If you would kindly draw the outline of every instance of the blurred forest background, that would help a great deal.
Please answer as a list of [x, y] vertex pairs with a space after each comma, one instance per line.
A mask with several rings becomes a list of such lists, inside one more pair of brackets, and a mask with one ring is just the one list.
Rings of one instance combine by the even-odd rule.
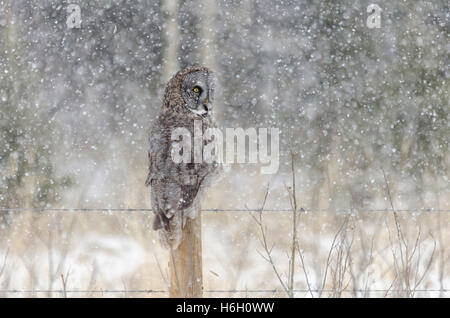
[[[72, 289], [164, 289], [165, 253], [158, 246], [156, 235], [150, 231], [150, 215], [139, 212], [71, 212], [19, 211], [14, 208], [150, 208], [149, 191], [144, 185], [147, 169], [148, 130], [159, 110], [166, 81], [179, 69], [193, 65], [206, 65], [215, 71], [218, 82], [215, 110], [220, 127], [280, 127], [280, 169], [278, 175], [261, 176], [256, 165], [236, 165], [208, 195], [203, 208], [231, 209], [260, 208], [268, 183], [270, 190], [266, 208], [290, 209], [291, 150], [294, 154], [298, 205], [312, 212], [301, 218], [299, 234], [306, 263], [297, 268], [296, 286], [319, 286], [333, 290], [332, 297], [350, 286], [354, 296], [367, 295], [356, 291], [362, 289], [396, 287], [400, 295], [415, 296], [409, 277], [416, 277], [416, 288], [438, 288], [436, 295], [449, 296], [448, 260], [450, 192], [449, 176], [450, 20], [449, 1], [398, 1], [377, 3], [382, 8], [380, 29], [367, 27], [367, 7], [377, 1], [198, 1], [146, 1], [98, 0], [94, 1], [0, 0], [0, 290], [61, 289], [61, 274]], [[205, 288], [278, 288], [278, 281], [269, 264], [259, 256], [258, 226], [247, 213], [207, 213], [204, 218]], [[284, 253], [291, 239], [282, 230], [291, 224], [290, 213], [277, 216], [269, 215], [266, 224], [281, 266], [289, 261]], [[388, 209], [411, 210], [400, 214], [404, 234], [410, 233], [412, 243], [394, 244], [391, 235], [398, 223], [391, 215], [367, 210]], [[343, 259], [331, 243], [336, 232], [354, 260], [349, 268], [332, 267], [330, 258], [342, 265]], [[68, 28], [68, 4], [80, 5], [81, 28]], [[406, 255], [402, 266], [396, 260], [403, 248]], [[348, 244], [350, 237], [362, 244], [357, 248]], [[323, 276], [328, 265], [332, 268], [329, 281]], [[443, 212], [422, 212], [427, 209], [448, 210]], [[261, 273], [269, 277], [266, 282], [260, 282]], [[46, 296], [60, 296], [47, 291]]]

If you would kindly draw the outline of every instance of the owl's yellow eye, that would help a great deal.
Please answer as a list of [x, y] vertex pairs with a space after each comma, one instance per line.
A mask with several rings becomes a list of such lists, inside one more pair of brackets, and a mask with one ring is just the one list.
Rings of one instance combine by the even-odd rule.
[[194, 87], [193, 90], [193, 92], [198, 93], [199, 92], [199, 88], [198, 87]]

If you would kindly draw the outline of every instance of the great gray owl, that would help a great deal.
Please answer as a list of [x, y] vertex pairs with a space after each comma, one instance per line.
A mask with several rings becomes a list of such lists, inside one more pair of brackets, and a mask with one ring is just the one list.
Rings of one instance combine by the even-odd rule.
[[[194, 122], [201, 127], [203, 132], [208, 128], [215, 127], [212, 111], [212, 105], [214, 97], [214, 74], [206, 67], [190, 67], [180, 71], [172, 77], [166, 86], [162, 109], [151, 130], [149, 139], [150, 145], [148, 153], [149, 161], [149, 172], [146, 181], [146, 185], [151, 187], [151, 201], [154, 214], [153, 229], [158, 230], [161, 243], [164, 247], [175, 249], [179, 244], [182, 238], [182, 229], [188, 217], [195, 218], [199, 212], [200, 203], [204, 190], [210, 185], [213, 178], [217, 175], [221, 168], [220, 164], [215, 161], [211, 162], [186, 162], [177, 163], [172, 159], [171, 152], [173, 148], [172, 132], [179, 127], [186, 128], [194, 137]], [[201, 142], [201, 148], [213, 140], [211, 139]]]

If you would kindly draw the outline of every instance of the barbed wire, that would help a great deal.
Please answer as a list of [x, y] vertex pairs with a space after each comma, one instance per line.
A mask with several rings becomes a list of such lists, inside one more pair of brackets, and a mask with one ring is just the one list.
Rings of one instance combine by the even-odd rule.
[[[13, 289], [9, 290], [0, 290], [0, 293], [72, 293], [103, 293], [107, 294], [118, 293], [145, 293], [149, 294], [156, 293], [169, 293], [169, 290], [137, 289], [139, 290], [64, 290], [60, 289], [56, 290], [18, 290]], [[322, 290], [318, 289], [294, 289], [293, 292], [298, 293], [307, 293], [311, 292], [315, 293], [324, 292], [362, 293], [386, 292], [391, 293], [400, 293], [423, 292], [443, 292], [445, 293], [450, 292], [450, 289], [421, 289], [409, 290], [387, 289], [351, 289], [340, 290], [326, 289]], [[231, 290], [204, 290], [203, 293], [285, 293], [285, 291], [280, 289], [253, 289], [255, 290], [247, 289], [233, 289]]]
[[[0, 208], [0, 212], [105, 212], [109, 213], [116, 212], [152, 212], [153, 210], [149, 208]], [[317, 213], [321, 212], [325, 213], [328, 212], [347, 213], [370, 212], [417, 212], [449, 213], [450, 209], [421, 208], [419, 209], [346, 209], [302, 209], [295, 210], [299, 213]], [[271, 212], [273, 213], [292, 212], [292, 209], [263, 209], [263, 210], [254, 208], [248, 209], [223, 209], [213, 208], [211, 209], [201, 209], [202, 212], [213, 212], [217, 213], [224, 212]]]

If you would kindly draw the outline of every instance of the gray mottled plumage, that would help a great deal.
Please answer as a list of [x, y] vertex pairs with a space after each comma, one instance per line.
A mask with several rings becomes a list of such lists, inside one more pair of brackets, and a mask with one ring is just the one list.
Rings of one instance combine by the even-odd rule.
[[205, 67], [191, 67], [183, 70], [174, 75], [167, 85], [165, 92], [162, 110], [151, 129], [150, 136], [150, 145], [148, 153], [149, 159], [149, 170], [146, 185], [151, 187], [151, 195], [152, 209], [155, 215], [153, 225], [153, 230], [159, 230], [160, 240], [163, 246], [167, 248], [177, 248], [182, 238], [182, 230], [187, 218], [195, 218], [199, 212], [200, 203], [204, 190], [210, 185], [211, 181], [220, 169], [219, 163], [177, 163], [173, 161], [171, 156], [172, 142], [171, 137], [173, 129], [184, 127], [194, 136], [194, 121], [201, 121], [203, 131], [210, 127], [215, 127], [211, 107], [214, 96], [214, 80], [213, 73]]

